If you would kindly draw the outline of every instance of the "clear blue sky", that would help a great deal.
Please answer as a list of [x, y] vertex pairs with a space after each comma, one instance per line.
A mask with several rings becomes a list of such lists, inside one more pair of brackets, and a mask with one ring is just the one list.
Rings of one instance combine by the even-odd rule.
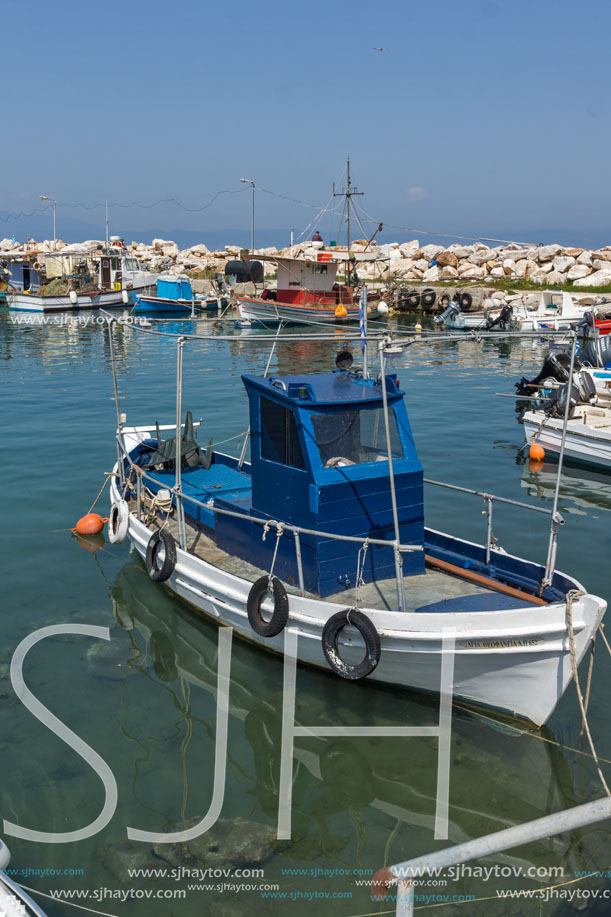
[[[349, 154], [366, 211], [389, 224], [471, 234], [544, 227], [564, 227], [605, 232], [610, 223], [609, 176], [610, 123], [609, 48], [611, 5], [608, 1], [495, 0], [303, 3], [130, 0], [125, 3], [37, 2], [3, 5], [1, 58], [5, 124], [0, 212], [38, 208], [40, 192], [58, 198], [58, 230], [64, 217], [103, 223], [103, 210], [67, 209], [66, 202], [141, 201], [175, 197], [192, 208], [203, 205], [219, 190], [232, 189], [201, 213], [188, 213], [173, 205], [111, 212], [113, 226], [204, 229], [250, 226], [250, 197], [239, 177], [252, 178], [258, 186], [323, 205]], [[305, 227], [313, 212], [262, 192], [257, 193], [257, 227]], [[338, 217], [326, 216], [320, 228], [332, 236]], [[20, 232], [21, 223], [3, 224], [0, 230]]]

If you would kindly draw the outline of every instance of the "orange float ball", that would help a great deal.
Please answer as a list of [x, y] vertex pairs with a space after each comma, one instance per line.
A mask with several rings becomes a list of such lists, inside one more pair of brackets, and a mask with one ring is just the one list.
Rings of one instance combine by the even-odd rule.
[[539, 461], [543, 460], [545, 456], [545, 452], [542, 446], [537, 443], [533, 441], [530, 447], [529, 453], [529, 457], [534, 460]]
[[343, 318], [347, 316], [347, 311], [345, 307], [341, 302], [336, 308], [335, 311], [335, 316], [339, 318]]
[[539, 472], [544, 469], [544, 462], [540, 460], [536, 460], [530, 459], [529, 462], [529, 471], [533, 473]]
[[105, 523], [109, 520], [107, 517], [103, 518], [99, 515], [95, 513], [90, 513], [79, 519], [73, 531], [73, 534], [86, 535], [95, 535], [101, 532]]

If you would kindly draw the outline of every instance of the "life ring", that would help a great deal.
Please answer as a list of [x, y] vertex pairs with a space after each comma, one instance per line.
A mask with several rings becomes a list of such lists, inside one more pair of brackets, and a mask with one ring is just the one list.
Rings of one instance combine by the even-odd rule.
[[44, 266], [44, 264], [40, 262], [37, 261], [33, 263], [32, 268], [34, 270], [38, 272], [43, 270]]
[[172, 682], [177, 678], [178, 672], [176, 662], [176, 654], [173, 646], [169, 638], [162, 631], [156, 631], [151, 635], [150, 642], [151, 657], [156, 675], [161, 681], [168, 682]]
[[[253, 630], [259, 635], [268, 638], [276, 636], [282, 632], [288, 620], [289, 612], [289, 605], [288, 598], [285, 588], [277, 577], [271, 576], [271, 585], [269, 575], [263, 575], [252, 586], [247, 599], [247, 611], [250, 624]], [[272, 598], [274, 607], [271, 619], [267, 621], [261, 616], [261, 604], [268, 595]]]
[[460, 304], [461, 311], [465, 312], [469, 311], [472, 304], [472, 298], [471, 294], [465, 292], [461, 294], [457, 294], [455, 298]]
[[[324, 654], [331, 668], [340, 676], [349, 680], [358, 680], [372, 673], [378, 664], [381, 654], [381, 648], [379, 636], [372, 622], [366, 615], [354, 608], [349, 608], [336, 613], [328, 619], [323, 629], [322, 638], [322, 646]], [[344, 662], [339, 654], [338, 639], [340, 631], [348, 624], [358, 630], [365, 643], [366, 653], [361, 662], [355, 665], [351, 665]]]
[[421, 303], [424, 308], [432, 308], [435, 304], [437, 297], [437, 293], [431, 288], [426, 288], [421, 295]]
[[129, 507], [125, 500], [114, 501], [109, 514], [108, 527], [108, 536], [110, 543], [120, 543], [124, 541], [128, 531], [129, 517]]
[[[147, 546], [146, 557], [146, 566], [149, 577], [154, 581], [159, 582], [165, 582], [172, 574], [176, 565], [176, 545], [173, 536], [167, 531], [162, 529], [154, 532], [149, 541]], [[160, 555], [163, 548], [164, 555], [160, 564]]]

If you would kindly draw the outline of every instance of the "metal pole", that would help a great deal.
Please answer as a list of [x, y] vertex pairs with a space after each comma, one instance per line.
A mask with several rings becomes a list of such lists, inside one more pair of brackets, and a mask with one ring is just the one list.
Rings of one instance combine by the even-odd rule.
[[251, 227], [251, 252], [254, 252], [254, 232], [255, 210], [255, 184], [256, 183], [252, 182], [252, 204]]
[[108, 207], [108, 202], [106, 199], [105, 204], [105, 234], [106, 244], [108, 247], [109, 239], [109, 230]]
[[298, 574], [298, 582], [301, 596], [304, 596], [305, 592], [303, 576], [301, 545], [300, 536], [298, 530], [293, 529]]
[[577, 336], [573, 331], [572, 340], [571, 357], [564, 416], [562, 434], [552, 512], [552, 519], [545, 574], [542, 585], [544, 587], [551, 584], [554, 572], [557, 549], [557, 540], [559, 528], [563, 521], [558, 512], [559, 495], [567, 429], [569, 417], [570, 399], [574, 369]]
[[491, 495], [485, 493], [484, 500], [486, 504], [487, 524], [486, 556], [486, 565], [489, 565], [490, 561], [492, 540], [492, 523], [493, 499]]
[[[283, 326], [283, 322], [280, 322], [270, 352], [265, 369], [263, 378], [267, 377], [280, 332]], [[250, 427], [249, 425], [241, 451], [237, 467], [239, 472], [241, 470], [244, 463], [249, 440], [250, 438]]]
[[368, 316], [367, 315], [367, 289], [365, 285], [362, 291], [362, 331], [364, 344], [363, 351], [363, 376], [365, 379], [369, 378], [368, 367], [368, 352], [367, 329]]
[[57, 203], [54, 199], [53, 204], [53, 223], [54, 245], [54, 252], [56, 249], [56, 203]]
[[418, 857], [390, 867], [389, 872], [396, 878], [407, 879], [411, 877], [417, 878], [425, 872], [431, 872], [484, 857], [520, 846], [585, 827], [611, 818], [611, 796], [600, 799], [478, 838], [471, 840], [459, 845]]
[[181, 336], [177, 342], [177, 368], [176, 391], [176, 422], [175, 475], [175, 487], [179, 546], [184, 549], [186, 545], [184, 515], [181, 491], [182, 439], [182, 395], [183, 373], [183, 353], [185, 338]]
[[[108, 324], [109, 352], [110, 352], [114, 394], [116, 412], [117, 428], [117, 437], [122, 437], [122, 425], [119, 396], [113, 335], [113, 325], [114, 319], [109, 319]], [[117, 451], [120, 480], [124, 484], [124, 465], [121, 456], [121, 451], [118, 439], [117, 440]]]
[[137, 473], [137, 518], [140, 522], [141, 518], [142, 496], [142, 488], [141, 475]]
[[398, 611], [402, 613], [405, 609], [405, 594], [404, 590], [402, 557], [399, 547], [400, 543], [400, 536], [397, 510], [392, 453], [391, 447], [386, 382], [384, 348], [385, 344], [382, 340], [379, 345], [381, 380], [386, 441], [389, 466], [389, 478], [395, 535], [394, 553], [395, 561], [398, 603]]

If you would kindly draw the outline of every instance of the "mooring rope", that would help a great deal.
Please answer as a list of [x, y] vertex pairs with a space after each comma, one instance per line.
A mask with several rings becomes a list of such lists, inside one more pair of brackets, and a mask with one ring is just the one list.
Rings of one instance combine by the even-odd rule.
[[586, 733], [592, 754], [593, 759], [602, 785], [607, 795], [611, 797], [611, 793], [602, 773], [587, 719], [587, 712], [580, 685], [576, 659], [572, 615], [573, 602], [585, 594], [579, 590], [570, 590], [566, 596], [566, 616], [568, 631], [572, 672], [582, 715], [583, 727]]

